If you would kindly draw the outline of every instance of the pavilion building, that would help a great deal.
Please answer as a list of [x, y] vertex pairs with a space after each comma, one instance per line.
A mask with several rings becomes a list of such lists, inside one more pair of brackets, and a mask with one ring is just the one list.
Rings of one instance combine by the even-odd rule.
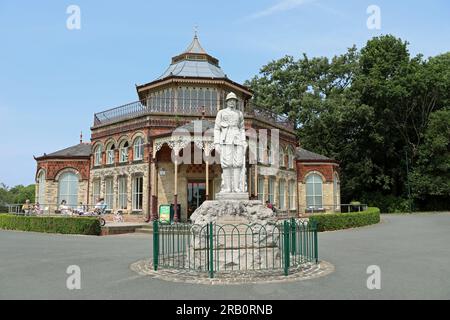
[[[37, 162], [36, 179], [36, 201], [51, 209], [65, 199], [69, 205], [95, 204], [98, 198], [104, 198], [109, 212], [120, 210], [127, 214], [133, 214], [156, 218], [161, 205], [173, 205], [180, 221], [187, 221], [196, 208], [208, 199], [214, 199], [221, 186], [221, 165], [208, 159], [215, 157], [214, 146], [211, 134], [217, 112], [224, 107], [226, 95], [232, 91], [238, 96], [238, 106], [244, 113], [246, 131], [255, 133], [256, 149], [254, 157], [247, 156], [247, 183], [249, 194], [274, 204], [279, 214], [294, 216], [304, 213], [313, 208], [317, 211], [339, 211], [340, 201], [338, 163], [326, 157], [300, 148], [296, 137], [294, 124], [286, 117], [252, 105], [252, 91], [245, 86], [230, 80], [220, 67], [219, 60], [204, 51], [196, 35], [192, 42], [184, 52], [174, 57], [166, 71], [154, 81], [136, 86], [138, 101], [94, 114], [90, 143], [83, 143], [35, 158]], [[199, 150], [201, 157], [189, 164], [178, 160], [192, 153], [194, 159]], [[267, 132], [263, 148], [259, 132]], [[272, 134], [277, 131], [276, 143], [272, 145]]]

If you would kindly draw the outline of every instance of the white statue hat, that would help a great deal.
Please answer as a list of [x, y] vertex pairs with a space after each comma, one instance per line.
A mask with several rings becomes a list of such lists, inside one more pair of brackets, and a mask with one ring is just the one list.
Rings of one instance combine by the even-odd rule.
[[227, 101], [231, 99], [233, 99], [238, 100], [236, 94], [234, 92], [230, 92], [226, 97], [225, 101]]

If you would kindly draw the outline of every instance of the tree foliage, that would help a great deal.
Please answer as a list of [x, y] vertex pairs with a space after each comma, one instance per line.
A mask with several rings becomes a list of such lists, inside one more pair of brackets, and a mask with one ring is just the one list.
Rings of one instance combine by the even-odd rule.
[[[271, 62], [261, 68], [260, 74], [246, 83], [254, 92], [254, 103], [288, 115], [296, 122], [298, 138], [302, 147], [331, 157], [339, 161], [341, 170], [341, 190], [343, 202], [358, 199], [375, 206], [384, 197], [402, 208], [408, 196], [408, 181], [407, 163], [413, 172], [428, 172], [431, 176], [436, 173], [436, 162], [425, 162], [424, 148], [429, 150], [431, 136], [438, 133], [429, 129], [431, 120], [440, 116], [440, 133], [450, 126], [448, 119], [437, 111], [450, 107], [450, 52], [424, 60], [422, 54], [412, 57], [408, 50], [408, 43], [391, 35], [372, 38], [361, 50], [351, 46], [345, 53], [331, 58], [321, 57], [309, 58], [305, 54], [297, 60], [290, 55]], [[414, 196], [423, 200], [432, 195], [431, 188], [422, 188], [416, 174], [410, 176]], [[396, 210], [386, 202], [382, 210]], [[448, 160], [448, 154], [444, 158]]]
[[4, 206], [7, 204], [23, 204], [28, 199], [33, 203], [35, 200], [35, 186], [34, 184], [26, 186], [20, 185], [10, 188], [4, 184], [0, 182], [0, 206]]

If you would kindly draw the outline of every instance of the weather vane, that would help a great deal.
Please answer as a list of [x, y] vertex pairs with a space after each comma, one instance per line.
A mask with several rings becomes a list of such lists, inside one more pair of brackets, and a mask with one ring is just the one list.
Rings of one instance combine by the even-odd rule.
[[198, 25], [195, 25], [194, 28], [194, 34], [196, 38], [198, 34]]

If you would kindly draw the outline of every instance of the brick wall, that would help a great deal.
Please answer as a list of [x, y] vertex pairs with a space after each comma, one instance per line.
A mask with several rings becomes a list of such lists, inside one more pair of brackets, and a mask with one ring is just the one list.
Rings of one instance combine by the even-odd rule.
[[48, 159], [46, 160], [42, 160], [38, 161], [36, 174], [42, 169], [44, 169], [46, 173], [46, 180], [55, 180], [55, 179], [59, 172], [66, 168], [70, 168], [74, 169], [79, 173], [82, 180], [89, 180], [90, 160], [88, 159]]

